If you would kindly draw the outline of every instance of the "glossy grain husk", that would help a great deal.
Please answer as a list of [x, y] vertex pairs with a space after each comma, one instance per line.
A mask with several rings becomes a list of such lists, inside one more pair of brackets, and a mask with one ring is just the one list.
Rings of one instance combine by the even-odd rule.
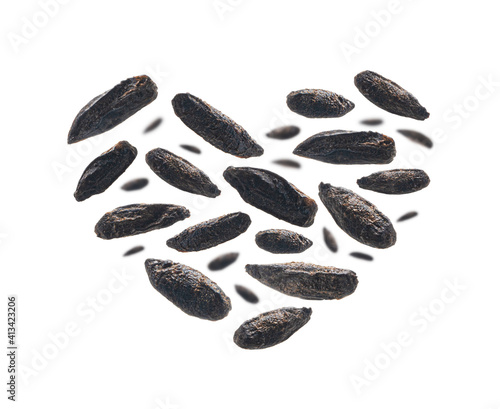
[[356, 75], [354, 82], [359, 91], [373, 104], [386, 111], [394, 114], [419, 120], [424, 120], [428, 118], [430, 114], [426, 110], [413, 95], [394, 82], [372, 71], [364, 71]]
[[236, 330], [233, 339], [235, 344], [242, 348], [251, 350], [268, 348], [280, 344], [288, 339], [309, 321], [312, 313], [311, 308], [302, 308], [286, 307], [260, 314], [256, 317], [246, 321]]
[[348, 165], [363, 164], [387, 164], [393, 161], [396, 154], [395, 144], [393, 139], [385, 135], [374, 132], [333, 130], [322, 132], [312, 136], [304, 141], [296, 147], [293, 153], [299, 156], [312, 159], [331, 164], [344, 164]]
[[199, 251], [214, 247], [237, 237], [242, 234], [247, 230], [251, 223], [250, 217], [246, 213], [236, 212], [206, 221], [188, 228], [176, 236], [167, 241], [168, 246], [181, 252], [188, 252]]
[[221, 320], [227, 316], [231, 309], [231, 301], [217, 284], [200, 272], [188, 266], [168, 260], [147, 259], [145, 263], [145, 267], [151, 284], [156, 290], [184, 312], [189, 315], [202, 319], [213, 321]]
[[99, 156], [89, 164], [83, 173], [78, 183], [74, 196], [77, 201], [83, 201], [94, 195], [102, 193], [110, 187], [125, 171], [132, 163], [135, 159], [137, 155], [137, 149], [126, 141], [121, 141], [110, 149]]
[[247, 131], [231, 119], [219, 111], [200, 99], [188, 93], [182, 93], [176, 95], [172, 101], [173, 108], [176, 115], [180, 118], [183, 123], [206, 141], [222, 151], [238, 157], [245, 158], [257, 156], [261, 156], [265, 150], [253, 140], [247, 132]]
[[119, 207], [105, 214], [98, 222], [95, 227], [95, 232], [98, 237], [106, 240], [136, 235], [159, 229], [166, 228], [191, 216], [189, 210], [182, 206], [167, 204], [132, 204], [123, 207]]
[[264, 169], [245, 167], [228, 167], [224, 172], [223, 176], [230, 185], [237, 190], [243, 200], [253, 206], [280, 219], [301, 227], [307, 227], [312, 225], [317, 211], [317, 205], [314, 200], [299, 190], [285, 179], [274, 173]]
[[352, 294], [356, 289], [358, 282], [357, 276], [353, 271], [332, 267], [321, 266], [313, 264], [298, 262], [291, 263], [260, 265], [254, 264], [250, 264], [245, 267], [248, 274], [265, 285], [284, 294], [291, 296], [309, 300], [326, 300], [341, 299]]
[[162, 148], [156, 148], [146, 154], [146, 162], [153, 172], [163, 180], [169, 184], [183, 191], [212, 198], [219, 196], [221, 192], [205, 173], [185, 159], [174, 154]]
[[68, 143], [71, 144], [103, 133], [112, 129], [149, 104], [157, 98], [157, 85], [148, 76], [144, 75], [142, 76], [133, 77], [123, 81], [116, 86], [91, 100], [87, 105], [82, 108], [75, 118], [68, 135]]
[[353, 102], [342, 96], [333, 92], [319, 89], [305, 89], [292, 92], [287, 96], [287, 104], [291, 111], [308, 118], [336, 118], [341, 117], [353, 110], [355, 106]]
[[319, 186], [319, 196], [325, 206], [339, 227], [352, 238], [362, 243], [371, 247], [383, 249], [393, 246], [396, 242], [397, 235], [389, 218], [379, 211], [373, 204], [350, 190], [340, 187], [335, 187], [328, 184], [321, 183]]
[[301, 234], [289, 230], [281, 229], [271, 229], [257, 233], [255, 240], [257, 246], [264, 250], [274, 254], [288, 254], [301, 253], [308, 249], [312, 246], [313, 242]]
[[428, 186], [430, 182], [430, 178], [423, 170], [413, 169], [396, 169], [394, 170], [390, 170], [377, 172], [357, 180], [357, 184], [361, 188], [381, 193], [396, 195], [413, 193], [423, 189]]

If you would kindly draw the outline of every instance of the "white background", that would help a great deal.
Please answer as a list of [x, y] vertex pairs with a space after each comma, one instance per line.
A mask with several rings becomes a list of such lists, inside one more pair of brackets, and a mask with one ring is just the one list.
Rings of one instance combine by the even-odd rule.
[[[38, 0], [2, 2], [0, 17], [2, 33], [2, 106], [0, 166], [2, 193], [0, 228], [2, 334], [6, 334], [6, 294], [18, 295], [19, 386], [17, 408], [87, 408], [327, 408], [406, 407], [499, 408], [499, 335], [498, 203], [499, 95], [498, 11], [493, 1], [466, 2], [421, 0], [381, 1], [141, 1], [61, 1], [49, 18]], [[301, 171], [271, 165], [276, 158], [293, 158], [292, 149], [302, 140], [320, 131], [335, 129], [367, 129], [358, 122], [371, 116], [385, 119], [384, 125], [375, 129], [395, 138], [399, 156], [386, 166], [335, 166], [301, 158]], [[264, 167], [279, 173], [317, 200], [319, 208], [315, 224], [306, 230], [282, 222], [244, 203], [220, 175], [228, 165]], [[232, 299], [233, 309], [226, 319], [214, 323], [186, 316], [151, 287], [142, 264], [147, 257], [172, 259], [201, 270], [217, 282]], [[311, 302], [278, 294], [245, 274], [245, 263], [304, 261], [353, 269], [361, 281], [355, 294], [340, 301]], [[86, 102], [129, 76], [149, 74], [159, 86], [159, 99], [107, 134], [70, 146], [65, 141], [74, 116]], [[395, 224], [399, 242], [387, 251], [365, 247], [340, 231], [316, 196], [320, 181], [353, 189], [374, 203], [394, 221], [409, 210], [419, 211], [417, 219]], [[192, 92], [236, 120], [266, 149], [263, 157], [242, 160], [218, 151], [191, 131], [173, 114], [170, 101], [177, 92]], [[191, 210], [192, 217], [168, 229], [107, 242], [96, 238], [92, 228], [105, 211], [135, 202], [183, 204]], [[313, 307], [312, 320], [287, 342], [265, 351], [240, 350], [231, 341], [234, 330], [247, 318], [281, 306]], [[232, 241], [201, 253], [181, 254], [167, 247], [164, 241], [191, 225], [233, 211], [246, 211], [254, 221], [247, 233]], [[145, 164], [144, 155], [156, 146], [172, 150], [206, 171], [223, 192], [217, 199], [205, 199], [177, 190], [156, 177]], [[412, 91], [432, 115], [425, 123], [388, 114], [367, 101], [353, 85], [353, 76], [366, 68], [380, 73]], [[137, 147], [140, 155], [123, 176], [104, 193], [78, 204], [72, 196], [78, 179], [90, 161], [122, 139]], [[354, 101], [357, 107], [343, 118], [310, 120], [291, 113], [284, 104], [287, 93], [302, 88], [321, 88], [335, 91]], [[400, 167], [423, 168], [433, 180], [427, 189], [409, 196], [389, 196], [358, 189], [355, 180], [376, 171]], [[255, 247], [254, 234], [267, 228], [288, 228], [307, 235], [316, 244], [301, 256], [272, 255]], [[300, 136], [288, 141], [271, 141], [264, 136], [270, 127], [293, 123], [303, 128]], [[242, 252], [236, 264], [221, 272], [209, 272], [205, 265], [213, 258], [228, 251]], [[395, 131], [400, 128], [418, 129], [435, 139], [432, 151], [414, 144]], [[257, 306], [246, 303], [233, 291], [236, 283], [247, 285], [262, 298]], [[150, 185], [140, 192], [123, 192], [119, 186], [135, 177], [150, 177]], [[325, 225], [332, 230], [341, 248], [336, 255], [324, 248], [321, 231]], [[165, 121], [156, 131], [143, 135], [143, 129], [160, 115]], [[121, 254], [134, 245], [146, 245], [146, 251], [126, 259]], [[372, 263], [349, 257], [351, 251], [363, 251], [375, 257]], [[194, 144], [204, 151], [200, 156], [179, 149], [179, 143]], [[111, 299], [105, 297], [117, 273], [123, 282]], [[410, 341], [402, 347], [393, 346], [403, 332]], [[6, 361], [2, 360], [2, 390], [6, 390]], [[456, 297], [445, 288], [457, 282]], [[392, 358], [384, 352], [384, 345], [392, 345]], [[421, 306], [435, 312], [423, 318]], [[35, 20], [35, 33], [25, 27]], [[2, 392], [1, 407], [6, 403], [6, 392]]]

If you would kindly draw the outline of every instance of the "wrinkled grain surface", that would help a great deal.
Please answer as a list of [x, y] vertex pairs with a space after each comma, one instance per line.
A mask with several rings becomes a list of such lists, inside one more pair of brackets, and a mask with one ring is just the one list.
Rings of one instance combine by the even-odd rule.
[[238, 346], [245, 349], [262, 349], [274, 346], [285, 341], [306, 324], [310, 319], [312, 312], [311, 308], [300, 308], [286, 307], [261, 314], [254, 318], [246, 321], [236, 330], [233, 339]]
[[293, 152], [296, 155], [332, 164], [386, 164], [392, 162], [396, 154], [395, 144], [393, 139], [385, 135], [376, 132], [350, 131], [337, 130], [322, 132], [312, 136], [297, 146]]
[[386, 248], [390, 247], [396, 243], [396, 232], [389, 218], [382, 213], [371, 203], [360, 196], [349, 190], [341, 187], [335, 187], [328, 184], [321, 183], [319, 187], [319, 196], [325, 206], [339, 227], [352, 238], [366, 245], [376, 248]]
[[354, 82], [359, 91], [371, 102], [380, 108], [386, 111], [394, 114], [419, 120], [424, 120], [428, 118], [430, 114], [426, 110], [413, 95], [394, 82], [372, 71], [364, 71], [356, 75]]
[[168, 227], [179, 221], [182, 221], [190, 216], [189, 210], [184, 207], [170, 204], [133, 204], [117, 208], [112, 211], [105, 214], [98, 222], [95, 227], [95, 232], [97, 236], [103, 239], [111, 239], [136, 235], [163, 228]]
[[341, 299], [353, 293], [357, 287], [358, 281], [356, 274], [350, 270], [321, 266], [313, 264], [298, 262], [281, 264], [255, 265], [250, 264], [245, 267], [248, 274], [267, 286], [287, 295], [310, 300], [324, 300]]
[[212, 198], [219, 196], [221, 192], [205, 173], [188, 161], [162, 148], [156, 148], [147, 153], [146, 158], [146, 162], [156, 175], [169, 184], [183, 191]]
[[423, 170], [413, 169], [397, 169], [395, 170], [388, 170], [374, 173], [366, 177], [363, 177], [357, 180], [357, 184], [361, 188], [387, 194], [406, 194], [415, 192], [423, 189], [428, 186], [430, 182], [430, 178]]
[[251, 223], [250, 217], [246, 213], [237, 212], [206, 221], [188, 228], [176, 236], [167, 241], [168, 246], [182, 252], [186, 252], [199, 251], [214, 247], [237, 237], [246, 231]]
[[80, 110], [75, 119], [68, 134], [68, 144], [75, 143], [93, 136], [98, 135], [110, 130], [121, 123], [156, 99], [157, 95], [157, 86], [147, 75], [133, 77], [123, 81], [111, 89], [96, 97]]
[[305, 89], [292, 92], [287, 96], [287, 104], [291, 111], [308, 118], [336, 118], [341, 117], [351, 111], [355, 107], [354, 103], [341, 95], [329, 91], [318, 89]]
[[243, 200], [251, 205], [280, 219], [301, 227], [307, 227], [313, 224], [315, 215], [317, 211], [317, 206], [314, 200], [302, 192], [282, 177], [274, 173], [267, 170], [247, 167], [228, 167], [224, 172], [223, 176], [230, 185], [237, 190]]
[[257, 233], [255, 239], [257, 246], [266, 251], [276, 254], [286, 254], [301, 253], [303, 252], [312, 246], [313, 242], [301, 234], [289, 230], [279, 229], [271, 229]]
[[145, 267], [151, 284], [156, 290], [184, 312], [189, 315], [199, 318], [214, 321], [220, 320], [227, 316], [231, 308], [231, 301], [218, 285], [200, 272], [188, 266], [168, 260], [165, 261], [153, 259], [148, 259], [145, 263]]
[[227, 253], [217, 257], [211, 261], [208, 265], [208, 269], [212, 271], [219, 271], [225, 269], [236, 261], [239, 255], [239, 253], [235, 252], [230, 252], [232, 253]]
[[200, 136], [206, 141], [222, 151], [238, 157], [245, 158], [257, 156], [261, 156], [264, 151], [262, 147], [256, 143], [244, 129], [230, 118], [200, 99], [188, 93], [176, 94], [172, 102], [173, 108], [176, 115], [181, 119], [184, 124]]
[[137, 149], [126, 141], [121, 141], [110, 149], [99, 156], [89, 164], [83, 173], [78, 183], [74, 196], [77, 201], [83, 201], [94, 195], [102, 193], [110, 187], [125, 171], [135, 159], [137, 155]]

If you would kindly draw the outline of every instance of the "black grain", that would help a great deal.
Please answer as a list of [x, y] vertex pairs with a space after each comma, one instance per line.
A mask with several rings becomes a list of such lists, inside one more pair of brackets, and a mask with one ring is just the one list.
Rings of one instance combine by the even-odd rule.
[[250, 303], [255, 304], [259, 302], [259, 299], [257, 295], [252, 291], [246, 287], [241, 285], [235, 285], [235, 289], [238, 294], [246, 301]]
[[397, 169], [395, 170], [388, 170], [374, 173], [366, 177], [363, 177], [357, 180], [357, 184], [361, 188], [385, 194], [406, 194], [415, 192], [423, 189], [428, 186], [430, 182], [430, 178], [423, 170], [413, 169]]
[[255, 240], [258, 247], [273, 254], [291, 254], [304, 252], [312, 246], [313, 242], [301, 234], [289, 230], [279, 229], [272, 229], [257, 233]]
[[329, 91], [317, 89], [305, 89], [292, 92], [287, 96], [287, 104], [291, 111], [308, 118], [336, 118], [341, 117], [351, 111], [355, 107], [354, 103], [340, 95]]
[[208, 265], [208, 269], [212, 271], [219, 271], [225, 269], [236, 261], [240, 253], [234, 252], [231, 253], [227, 253], [220, 256], [212, 260]]

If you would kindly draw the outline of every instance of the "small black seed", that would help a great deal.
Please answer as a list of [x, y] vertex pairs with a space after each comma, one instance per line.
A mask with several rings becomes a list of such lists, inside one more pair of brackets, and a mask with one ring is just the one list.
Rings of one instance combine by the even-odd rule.
[[138, 245], [140, 246], [136, 246], [130, 249], [122, 255], [125, 256], [123, 257], [133, 255], [140, 252], [144, 250], [145, 248], [144, 246]]
[[369, 126], [377, 126], [382, 124], [383, 122], [383, 120], [378, 118], [369, 118], [371, 119], [367, 119], [360, 121], [361, 124]]
[[219, 196], [221, 192], [215, 184], [210, 179], [206, 174], [188, 161], [164, 149], [156, 148], [147, 153], [146, 158], [146, 162], [156, 175], [169, 184], [183, 191], [212, 198]]
[[198, 147], [191, 145], [186, 144], [182, 144], [179, 146], [186, 150], [193, 153], [200, 154], [201, 154], [201, 150]]
[[301, 253], [311, 247], [313, 243], [312, 241], [300, 234], [292, 231], [281, 229], [272, 229], [257, 233], [255, 239], [257, 246], [264, 250], [274, 254], [288, 254]]
[[331, 232], [325, 227], [324, 229], [323, 227], [323, 235], [325, 243], [329, 250], [335, 253], [338, 251], [338, 245], [335, 238]]
[[266, 134], [269, 138], [281, 140], [286, 140], [292, 138], [296, 136], [300, 133], [300, 128], [296, 126], [292, 125], [287, 125], [289, 126], [284, 126], [277, 128]]
[[296, 147], [293, 153], [300, 156], [332, 164], [387, 164], [393, 161], [396, 154], [395, 144], [393, 139], [385, 135], [374, 132], [361, 132], [337, 130], [322, 132], [312, 136], [304, 141]]
[[177, 94], [172, 101], [173, 108], [176, 115], [181, 119], [184, 124], [200, 136], [206, 141], [222, 151], [238, 157], [245, 158], [257, 156], [261, 156], [264, 152], [263, 148], [257, 144], [243, 128], [231, 119], [202, 100], [188, 93]]
[[294, 112], [308, 118], [336, 118], [341, 117], [351, 111], [355, 107], [354, 103], [350, 101], [342, 96], [332, 92], [318, 89], [304, 89], [290, 93], [287, 97], [287, 106]]
[[406, 194], [415, 192], [423, 189], [429, 185], [430, 181], [429, 177], [423, 170], [413, 169], [395, 169], [397, 170], [392, 170], [377, 172], [357, 180], [357, 184], [361, 188], [387, 194]]
[[319, 196], [325, 206], [339, 227], [352, 238], [366, 245], [376, 248], [387, 248], [393, 246], [396, 242], [397, 235], [389, 218], [382, 213], [371, 203], [362, 197], [347, 189], [340, 187], [335, 187], [328, 184], [321, 183], [319, 187]]
[[255, 304], [259, 302], [259, 299], [257, 295], [252, 291], [246, 287], [245, 287], [241, 285], [235, 285], [236, 292], [246, 301], [250, 303]]
[[309, 300], [326, 300], [341, 299], [352, 294], [355, 291], [358, 284], [357, 274], [349, 270], [298, 262], [291, 262], [293, 263], [261, 265], [246, 265], [245, 269], [249, 275], [256, 279], [265, 285], [284, 294], [291, 296]]
[[151, 284], [156, 290], [184, 312], [189, 315], [199, 318], [214, 321], [220, 320], [227, 316], [231, 308], [231, 301], [218, 285], [200, 272], [188, 266], [168, 260], [165, 261], [152, 259], [148, 259], [145, 263], [146, 270]]
[[160, 117], [158, 118], [152, 122], [145, 128], [143, 133], [148, 133], [154, 130], [160, 126], [163, 121], [164, 120]]
[[300, 308], [286, 307], [264, 313], [252, 319], [245, 321], [236, 331], [233, 338], [234, 342], [240, 347], [246, 349], [262, 349], [274, 346], [285, 341], [306, 324], [310, 319], [312, 312], [311, 308]]
[[130, 181], [124, 184], [121, 188], [122, 189], [126, 191], [133, 191], [142, 189], [148, 185], [149, 181], [147, 178], [138, 178]]
[[281, 159], [273, 161], [274, 164], [277, 164], [285, 167], [294, 168], [301, 168], [301, 164], [298, 162], [293, 160], [287, 159]]
[[83, 201], [94, 195], [102, 193], [110, 187], [125, 171], [135, 159], [137, 155], [137, 149], [126, 141], [121, 141], [110, 149], [99, 156], [89, 164], [83, 173], [78, 183], [74, 196], [77, 201]]
[[364, 71], [356, 75], [354, 82], [359, 91], [371, 102], [380, 108], [394, 114], [419, 120], [424, 120], [428, 118], [429, 114], [413, 95], [394, 82], [372, 71]]
[[168, 246], [182, 252], [186, 252], [199, 251], [214, 247], [237, 237], [246, 231], [251, 223], [250, 217], [246, 213], [237, 212], [206, 221], [191, 227], [185, 230], [176, 236], [167, 241]]
[[227, 253], [220, 256], [212, 260], [208, 265], [208, 269], [212, 271], [219, 271], [224, 269], [235, 262], [237, 259], [240, 253], [234, 252], [230, 253]]
[[417, 131], [410, 130], [406, 129], [400, 129], [397, 131], [412, 141], [428, 148], [432, 148], [433, 144], [432, 140], [425, 135]]
[[351, 252], [350, 255], [351, 256], [355, 258], [356, 258], [368, 261], [373, 261], [373, 257], [372, 256], [365, 253], [359, 252]]
[[96, 97], [80, 110], [73, 123], [68, 135], [68, 144], [75, 143], [93, 136], [101, 134], [112, 129], [149, 104], [157, 98], [157, 86], [147, 75], [140, 76], [133, 77], [123, 81], [110, 90]]
[[413, 218], [417, 216], [419, 214], [415, 211], [411, 211], [401, 216], [398, 220], [397, 218], [397, 222], [400, 222], [408, 220]]
[[315, 215], [317, 211], [317, 206], [314, 200], [302, 192], [282, 177], [274, 173], [267, 170], [247, 167], [229, 167], [225, 170], [223, 175], [225, 179], [232, 187], [236, 189], [244, 201], [257, 208], [272, 215], [277, 218], [302, 227], [307, 227], [313, 224]]
[[179, 221], [183, 220], [190, 217], [190, 212], [185, 207], [167, 204], [134, 204], [120, 207], [119, 207], [110, 212], [106, 213], [98, 222], [95, 227], [95, 232], [98, 237], [107, 240], [140, 234], [159, 229], [168, 227]]

